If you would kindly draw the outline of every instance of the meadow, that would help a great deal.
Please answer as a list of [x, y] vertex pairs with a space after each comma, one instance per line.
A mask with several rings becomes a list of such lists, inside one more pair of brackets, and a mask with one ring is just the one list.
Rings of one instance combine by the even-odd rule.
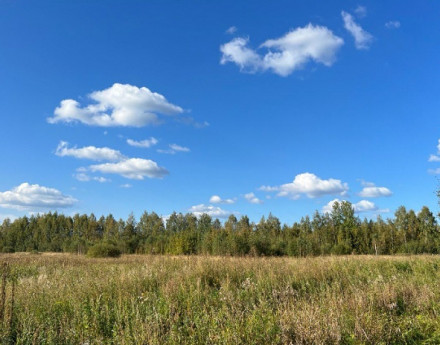
[[436, 256], [329, 256], [309, 258], [292, 258], [125, 255], [119, 258], [93, 259], [81, 255], [16, 253], [0, 255], [1, 270], [0, 311], [0, 338], [2, 344], [259, 344], [440, 344], [440, 258]]

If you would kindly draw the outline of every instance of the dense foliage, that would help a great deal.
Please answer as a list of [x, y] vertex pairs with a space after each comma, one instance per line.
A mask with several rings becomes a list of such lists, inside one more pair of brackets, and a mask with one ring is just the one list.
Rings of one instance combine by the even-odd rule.
[[101, 242], [94, 245], [88, 249], [87, 254], [88, 256], [93, 258], [118, 257], [122, 254], [119, 248], [115, 245], [110, 243]]
[[302, 256], [336, 254], [384, 254], [407, 253], [440, 253], [440, 229], [433, 214], [427, 207], [423, 207], [417, 214], [412, 210], [407, 211], [403, 206], [396, 211], [393, 219], [383, 220], [379, 215], [376, 220], [361, 219], [356, 216], [350, 203], [343, 202], [334, 204], [332, 212], [323, 214], [316, 212], [312, 218], [306, 217], [290, 226], [281, 224], [278, 218], [271, 215], [256, 224], [250, 222], [248, 216], [243, 216], [238, 220], [233, 214], [223, 223], [205, 214], [198, 218], [191, 214], [173, 214], [165, 221], [155, 213], [144, 213], [137, 222], [132, 214], [125, 220], [117, 220], [111, 215], [97, 219], [94, 215], [76, 215], [72, 217], [54, 213], [20, 218], [12, 222], [6, 219], [0, 227], [0, 249], [4, 252], [39, 251], [86, 253], [90, 247], [103, 242], [112, 243], [123, 253], [174, 254], [248, 255], [263, 256]]

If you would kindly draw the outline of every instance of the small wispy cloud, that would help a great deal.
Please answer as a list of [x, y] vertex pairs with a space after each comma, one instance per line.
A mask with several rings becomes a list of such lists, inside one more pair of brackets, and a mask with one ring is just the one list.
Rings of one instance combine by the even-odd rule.
[[175, 144], [170, 144], [169, 147], [169, 149], [158, 149], [157, 152], [165, 154], [175, 154], [179, 152], [190, 152], [190, 149], [187, 147], [182, 146]]
[[244, 194], [244, 198], [250, 203], [255, 204], [261, 204], [264, 202], [258, 198], [252, 191], [251, 193]]
[[237, 31], [237, 27], [236, 26], [233, 26], [229, 27], [226, 31], [227, 34], [233, 34]]
[[429, 162], [440, 162], [440, 139], [438, 139], [437, 149], [437, 153], [435, 154], [431, 154], [428, 159]]
[[129, 139], [128, 138], [126, 142], [131, 146], [143, 148], [148, 148], [153, 146], [157, 144], [158, 142], [159, 141], [155, 138], [153, 137], [149, 137], [151, 138], [139, 141]]
[[352, 15], [342, 10], [341, 15], [343, 19], [345, 28], [353, 37], [355, 41], [355, 45], [357, 49], [369, 49], [373, 41], [373, 36], [362, 28], [359, 24], [356, 23]]
[[399, 21], [389, 21], [385, 23], [385, 27], [389, 29], [396, 29], [400, 28], [401, 24]]
[[358, 5], [356, 9], [354, 11], [356, 15], [360, 18], [366, 17], [367, 13], [367, 10], [365, 6]]
[[74, 178], [81, 182], [85, 182], [94, 181], [101, 183], [111, 182], [111, 180], [101, 176], [91, 176], [83, 172], [79, 172], [75, 174], [74, 173]]
[[223, 199], [219, 196], [218, 195], [214, 195], [210, 198], [209, 202], [213, 204], [231, 204], [235, 203], [236, 200], [231, 198], [227, 199]]

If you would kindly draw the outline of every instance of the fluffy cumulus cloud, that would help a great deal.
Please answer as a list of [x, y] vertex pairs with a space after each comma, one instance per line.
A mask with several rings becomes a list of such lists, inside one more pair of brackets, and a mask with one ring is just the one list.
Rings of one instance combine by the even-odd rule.
[[250, 203], [255, 204], [261, 204], [264, 202], [258, 198], [252, 191], [251, 193], [244, 194], [244, 198]]
[[100, 172], [106, 174], [117, 174], [129, 179], [143, 180], [145, 177], [152, 178], [161, 178], [168, 174], [168, 172], [165, 168], [161, 167], [155, 162], [151, 160], [138, 158], [130, 158], [119, 162], [99, 164], [89, 166], [87, 169], [93, 172]]
[[53, 117], [48, 118], [48, 123], [57, 123], [61, 122], [70, 123], [79, 122], [87, 125], [108, 127], [115, 126], [125, 126], [140, 127], [151, 124], [155, 124], [159, 122], [159, 114], [164, 115], [176, 115], [183, 112], [182, 108], [170, 103], [163, 95], [151, 91], [145, 87], [139, 87], [127, 84], [121, 84], [117, 83], [106, 89], [93, 92], [88, 96], [93, 103], [82, 106], [78, 101], [71, 99], [66, 99], [61, 101], [60, 106], [55, 109]]
[[377, 211], [378, 209], [378, 208], [373, 202], [366, 200], [361, 200], [353, 205], [355, 212], [359, 213], [373, 211]]
[[62, 157], [68, 156], [73, 157], [80, 159], [87, 159], [97, 161], [117, 161], [122, 160], [126, 158], [120, 151], [116, 150], [106, 147], [99, 148], [94, 146], [88, 146], [80, 148], [74, 147], [69, 148], [69, 144], [65, 141], [61, 141], [56, 149], [55, 154]]
[[389, 29], [396, 29], [400, 28], [401, 24], [399, 21], [389, 21], [385, 23], [385, 27]]
[[175, 144], [170, 144], [168, 149], [158, 149], [157, 152], [167, 154], [175, 154], [179, 152], [190, 152], [190, 149], [187, 147], [182, 146]]
[[392, 191], [385, 187], [380, 187], [376, 186], [372, 183], [364, 182], [364, 187], [360, 193], [359, 192], [359, 196], [366, 198], [387, 197], [392, 195]]
[[156, 138], [152, 137], [151, 138], [139, 141], [134, 140], [130, 139], [127, 139], [127, 143], [131, 146], [143, 148], [148, 148], [153, 146], [157, 144], [158, 142], [158, 140]]
[[314, 174], [306, 172], [295, 176], [293, 182], [281, 185], [282, 186], [264, 186], [260, 187], [260, 190], [268, 192], [272, 192], [276, 191], [278, 196], [283, 197], [288, 197], [292, 199], [298, 199], [302, 194], [310, 198], [314, 198], [326, 195], [345, 195], [349, 189], [348, 184], [343, 182], [340, 180], [331, 178], [326, 180], [320, 178]]
[[211, 205], [199, 204], [200, 205], [195, 205], [191, 207], [188, 211], [198, 217], [203, 216], [201, 215], [206, 214], [214, 218], [227, 218], [230, 214], [231, 216], [232, 212], [227, 211], [220, 208], [221, 207]]
[[235, 203], [235, 199], [223, 199], [219, 196], [218, 195], [214, 195], [210, 198], [209, 202], [213, 204], [231, 204]]
[[357, 49], [368, 49], [373, 41], [373, 36], [369, 33], [364, 30], [360, 25], [356, 23], [352, 15], [342, 10], [341, 14], [344, 22], [344, 26], [347, 31], [352, 35], [355, 41], [355, 45]]
[[307, 26], [294, 29], [278, 39], [269, 39], [259, 46], [260, 49], [267, 49], [266, 53], [261, 54], [248, 46], [249, 42], [248, 38], [237, 37], [220, 47], [222, 55], [220, 63], [224, 64], [231, 62], [237, 64], [242, 71], [253, 73], [259, 71], [271, 71], [281, 76], [286, 76], [301, 68], [310, 61], [330, 66], [335, 62], [337, 52], [344, 42], [342, 38], [334, 35], [332, 31], [325, 27], [308, 24]]
[[[379, 210], [377, 206], [372, 202], [367, 200], [362, 200], [352, 205], [353, 208], [356, 213], [371, 212], [384, 213], [390, 211], [387, 209]], [[329, 213], [333, 210], [333, 206], [336, 202], [340, 203], [344, 201], [346, 201], [335, 198], [337, 199], [332, 200], [328, 203], [322, 209], [323, 213]]]
[[70, 196], [62, 194], [59, 190], [52, 188], [41, 186], [37, 184], [22, 183], [22, 184], [8, 191], [0, 192], [0, 207], [12, 209], [27, 210], [55, 209], [69, 207], [75, 204], [77, 200]]

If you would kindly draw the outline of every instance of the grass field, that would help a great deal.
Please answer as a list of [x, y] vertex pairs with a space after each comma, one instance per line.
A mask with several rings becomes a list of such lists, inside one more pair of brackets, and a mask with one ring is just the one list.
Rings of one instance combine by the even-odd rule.
[[211, 257], [126, 256], [116, 259], [96, 259], [64, 254], [6, 254], [0, 256], [0, 263], [8, 263], [8, 272], [1, 277], [7, 281], [6, 289], [0, 289], [0, 343], [35, 344], [440, 344], [440, 256], [389, 257], [357, 256], [305, 258], [245, 258]]

